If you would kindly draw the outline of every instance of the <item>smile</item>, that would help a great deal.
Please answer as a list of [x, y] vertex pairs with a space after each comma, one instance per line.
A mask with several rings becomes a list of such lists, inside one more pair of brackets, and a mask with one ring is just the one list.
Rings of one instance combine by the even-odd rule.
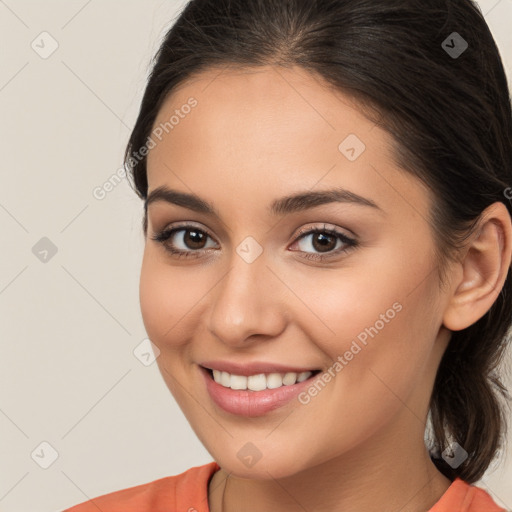
[[258, 373], [244, 376], [215, 369], [215, 370], [199, 366], [206, 388], [207, 393], [214, 404], [224, 411], [234, 415], [245, 417], [255, 417], [264, 415], [291, 403], [303, 390], [307, 388], [322, 370], [317, 370], [294, 372], [284, 372]]
[[[313, 371], [307, 371], [299, 373], [294, 372], [278, 373], [272, 373], [268, 374], [262, 373], [246, 376], [231, 374], [225, 371], [212, 370], [213, 378], [215, 382], [227, 388], [235, 390], [240, 390], [261, 391], [267, 389], [276, 389], [285, 386], [293, 385], [305, 381], [313, 375]], [[319, 372], [315, 370], [316, 374]]]

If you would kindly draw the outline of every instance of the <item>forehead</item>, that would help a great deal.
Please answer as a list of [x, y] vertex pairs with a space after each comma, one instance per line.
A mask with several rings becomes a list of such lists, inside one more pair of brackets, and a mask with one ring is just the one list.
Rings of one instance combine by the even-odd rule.
[[[339, 153], [338, 146], [345, 136], [353, 132], [371, 144], [379, 143], [385, 149], [382, 138], [369, 135], [375, 124], [365, 118], [354, 101], [336, 91], [318, 77], [300, 68], [291, 69], [266, 66], [261, 68], [239, 69], [212, 69], [196, 75], [182, 84], [166, 98], [156, 118], [153, 128], [164, 127], [174, 114], [173, 127], [162, 134], [168, 148], [198, 141], [202, 143], [202, 151], [226, 155], [232, 159], [237, 155], [245, 159], [270, 157], [277, 158], [285, 152], [288, 156], [305, 152], [312, 153], [316, 145], [318, 154], [330, 147], [329, 153], [335, 156]], [[190, 110], [187, 103], [192, 100], [198, 104]]]
[[[298, 67], [282, 68], [275, 66], [263, 66], [258, 68], [235, 69], [213, 68], [195, 75], [172, 91], [161, 107], [154, 124], [154, 128], [165, 124], [173, 113], [181, 114], [181, 110], [188, 110], [187, 103], [193, 98], [197, 103], [190, 115], [180, 116], [179, 125], [172, 128], [172, 138], [176, 141], [180, 134], [184, 135], [187, 127], [201, 125], [201, 130], [196, 136], [217, 135], [217, 143], [225, 136], [242, 129], [236, 141], [238, 146], [245, 141], [253, 143], [265, 143], [267, 153], [284, 142], [293, 143], [294, 138], [298, 145], [305, 136], [323, 139], [327, 136], [335, 142], [347, 130], [357, 131], [362, 138], [375, 124], [363, 116], [357, 102], [335, 89], [318, 76]], [[254, 137], [248, 138], [250, 132]]]
[[[325, 186], [341, 185], [358, 193], [365, 192], [367, 196], [384, 196], [383, 200], [398, 201], [403, 194], [408, 195], [413, 204], [426, 204], [426, 191], [420, 182], [398, 168], [392, 157], [392, 137], [366, 117], [355, 100], [330, 86], [320, 78], [300, 68], [265, 67], [249, 69], [213, 69], [203, 72], [180, 84], [164, 102], [153, 126], [153, 134], [160, 126], [161, 138], [148, 155], [148, 181], [150, 190], [165, 184], [178, 188], [215, 195], [222, 188], [227, 198], [239, 193], [241, 188], [266, 195]], [[394, 189], [389, 180], [398, 180], [402, 191]]]

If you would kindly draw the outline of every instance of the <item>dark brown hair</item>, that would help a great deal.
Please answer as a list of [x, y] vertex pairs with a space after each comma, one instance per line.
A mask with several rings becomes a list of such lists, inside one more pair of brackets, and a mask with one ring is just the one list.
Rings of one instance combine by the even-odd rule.
[[[503, 193], [512, 182], [512, 114], [507, 80], [497, 47], [479, 8], [470, 0], [191, 0], [166, 35], [154, 60], [138, 117], [126, 149], [125, 164], [137, 195], [146, 200], [148, 189], [146, 158], [138, 151], [145, 146], [160, 108], [167, 95], [194, 75], [212, 68], [225, 66], [254, 67], [271, 64], [288, 67], [299, 66], [321, 77], [334, 87], [357, 100], [367, 115], [393, 136], [396, 164], [425, 182], [434, 198], [429, 220], [435, 235], [440, 264], [455, 254], [485, 208], [497, 201], [504, 202], [511, 213], [511, 205]], [[482, 476], [505, 441], [507, 393], [496, 372], [507, 344], [507, 333], [512, 315], [511, 268], [499, 297], [485, 316], [468, 328], [454, 332], [437, 372], [430, 405], [431, 437], [429, 444], [432, 458], [439, 469], [452, 480], [458, 476], [471, 484]], [[454, 440], [470, 454], [460, 466], [452, 468], [440, 455]], [[146, 234], [147, 219], [145, 214], [143, 227]]]

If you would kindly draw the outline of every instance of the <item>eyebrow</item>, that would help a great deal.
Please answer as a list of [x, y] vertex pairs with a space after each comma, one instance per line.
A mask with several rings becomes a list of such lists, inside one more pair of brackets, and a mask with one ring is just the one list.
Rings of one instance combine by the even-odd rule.
[[[384, 213], [382, 209], [373, 201], [369, 199], [342, 188], [333, 188], [333, 189], [311, 192], [313, 191], [302, 192], [280, 198], [273, 201], [269, 208], [270, 214], [274, 216], [280, 216], [292, 213], [304, 211], [322, 205], [332, 203], [349, 203], [372, 208]], [[157, 202], [166, 202], [189, 209], [196, 212], [213, 216], [220, 219], [220, 215], [213, 205], [194, 194], [176, 191], [165, 186], [160, 186], [150, 193], [145, 201], [144, 207], [146, 212], [150, 204]]]

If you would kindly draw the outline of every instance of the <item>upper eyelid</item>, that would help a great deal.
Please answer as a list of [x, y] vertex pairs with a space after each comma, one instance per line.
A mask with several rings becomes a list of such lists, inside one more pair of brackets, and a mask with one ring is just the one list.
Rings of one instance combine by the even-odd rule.
[[211, 238], [215, 240], [217, 238], [213, 236], [208, 229], [207, 229], [202, 226], [197, 225], [193, 223], [187, 223], [189, 222], [181, 224], [179, 223], [176, 225], [172, 225], [168, 227], [162, 229], [160, 232], [171, 231], [178, 231], [196, 228], [201, 231], [202, 231], [206, 234]]

